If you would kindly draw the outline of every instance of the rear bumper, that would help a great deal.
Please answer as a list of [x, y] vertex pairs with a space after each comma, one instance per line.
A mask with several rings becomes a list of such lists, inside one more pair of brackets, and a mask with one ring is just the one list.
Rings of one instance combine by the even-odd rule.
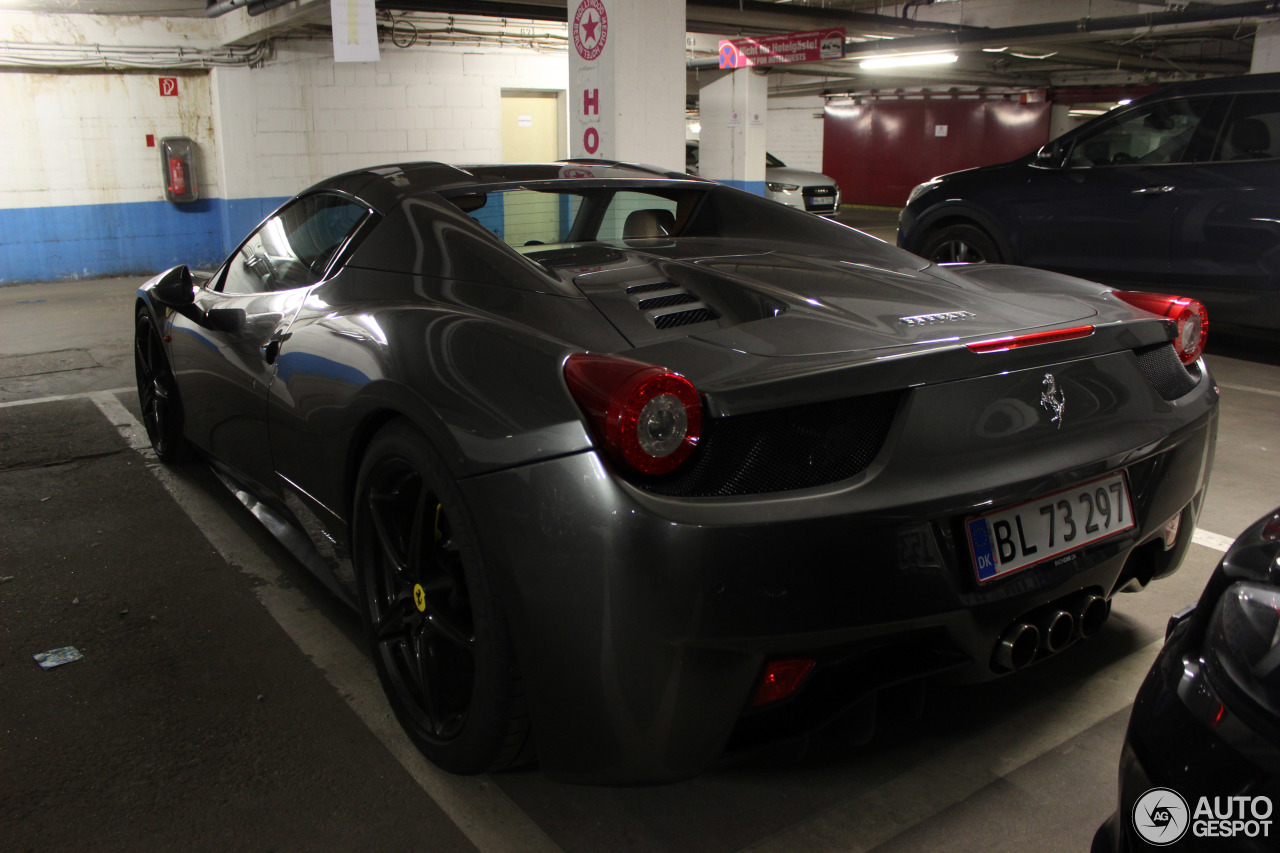
[[[675, 499], [649, 494], [618, 480], [594, 453], [578, 454], [468, 480], [462, 483], [481, 530], [486, 558], [499, 576], [518, 649], [544, 770], [560, 777], [597, 782], [667, 781], [691, 776], [707, 768], [726, 747], [818, 726], [881, 687], [937, 673], [973, 680], [993, 677], [991, 653], [1003, 630], [1025, 613], [1088, 590], [1107, 598], [1132, 578], [1142, 582], [1175, 569], [1193, 531], [1216, 437], [1216, 393], [1208, 376], [1177, 407], [1132, 393], [1112, 399], [1071, 430], [1037, 429], [1013, 458], [1016, 436], [981, 435], [984, 421], [952, 403], [980, 404], [1007, 376], [915, 389], [879, 458], [864, 475], [829, 487], [735, 499]], [[1017, 503], [1118, 469], [1127, 474], [1139, 527], [1079, 551], [1071, 561], [1038, 565], [993, 583], [978, 584], [963, 534], [963, 519], [987, 507]], [[817, 659], [815, 672], [796, 696], [767, 711], [746, 712], [764, 661], [798, 656]], [[1166, 521], [1182, 513], [1182, 537], [1171, 552], [1155, 541]], [[1139, 424], [1127, 410], [1136, 406], [1147, 414]]]

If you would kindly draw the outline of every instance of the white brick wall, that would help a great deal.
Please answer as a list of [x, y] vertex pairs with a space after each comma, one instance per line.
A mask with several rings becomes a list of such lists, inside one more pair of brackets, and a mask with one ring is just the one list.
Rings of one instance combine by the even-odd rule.
[[[155, 201], [163, 198], [162, 175], [158, 147], [147, 148], [146, 135], [153, 134], [157, 145], [164, 136], [189, 136], [199, 147], [201, 196], [219, 196], [220, 189], [214, 164], [217, 158], [211, 116], [208, 74], [141, 73], [115, 74], [5, 73], [0, 74], [0, 103], [4, 104], [6, 132], [0, 134], [0, 208], [32, 208], [74, 205]], [[158, 77], [179, 76], [179, 96], [160, 97]]]
[[767, 150], [791, 167], [816, 171], [822, 171], [823, 153], [823, 117], [824, 99], [820, 96], [780, 97], [775, 96], [768, 99], [768, 113], [766, 122], [767, 140]]
[[284, 45], [274, 62], [261, 69], [214, 69], [215, 128], [226, 155], [221, 165], [227, 198], [288, 196], [329, 175], [361, 167], [408, 160], [438, 160], [454, 163], [496, 162], [501, 159], [500, 110], [502, 89], [565, 90], [568, 66], [564, 55], [539, 54], [517, 48], [383, 48], [380, 61], [375, 64], [334, 64], [328, 44]]

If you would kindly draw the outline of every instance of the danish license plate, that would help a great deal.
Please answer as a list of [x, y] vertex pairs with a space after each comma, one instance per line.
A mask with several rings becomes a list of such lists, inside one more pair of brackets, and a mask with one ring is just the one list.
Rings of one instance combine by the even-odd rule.
[[1135, 526], [1126, 480], [1123, 473], [1118, 473], [1031, 501], [966, 520], [966, 528], [979, 582], [984, 582], [1064, 555], [1092, 543], [1131, 529]]

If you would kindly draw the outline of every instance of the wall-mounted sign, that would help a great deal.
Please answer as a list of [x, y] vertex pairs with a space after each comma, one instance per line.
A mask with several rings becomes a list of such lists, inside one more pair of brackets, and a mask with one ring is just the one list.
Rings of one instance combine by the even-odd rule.
[[159, 92], [161, 97], [177, 97], [179, 92], [178, 83], [178, 78], [174, 77], [161, 77], [159, 80]]
[[841, 59], [845, 54], [845, 28], [834, 28], [827, 30], [800, 32], [771, 36], [725, 40], [719, 41], [719, 68], [730, 69], [788, 63]]
[[575, 12], [573, 23], [573, 38], [576, 51], [585, 61], [593, 61], [599, 57], [607, 41], [608, 27], [608, 18], [607, 11], [602, 0], [583, 0]]
[[331, 26], [335, 62], [377, 62], [380, 56], [374, 0], [330, 0]]

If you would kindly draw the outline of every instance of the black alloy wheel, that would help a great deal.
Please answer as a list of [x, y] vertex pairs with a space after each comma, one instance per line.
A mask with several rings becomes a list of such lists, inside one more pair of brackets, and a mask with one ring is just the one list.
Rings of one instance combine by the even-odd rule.
[[363, 620], [382, 685], [401, 725], [428, 759], [450, 772], [466, 774], [495, 771], [532, 757], [527, 718], [511, 644], [500, 603], [480, 556], [461, 494], [420, 432], [399, 420], [385, 427], [372, 441], [363, 460], [357, 486], [353, 536]]
[[936, 263], [1003, 263], [1003, 258], [995, 243], [988, 234], [976, 226], [969, 224], [954, 224], [935, 230], [927, 235], [920, 252], [923, 257]]
[[135, 330], [135, 372], [143, 421], [150, 443], [158, 458], [165, 462], [177, 461], [187, 456], [189, 447], [183, 434], [183, 413], [176, 383], [160, 336], [149, 313], [143, 307], [137, 311]]

